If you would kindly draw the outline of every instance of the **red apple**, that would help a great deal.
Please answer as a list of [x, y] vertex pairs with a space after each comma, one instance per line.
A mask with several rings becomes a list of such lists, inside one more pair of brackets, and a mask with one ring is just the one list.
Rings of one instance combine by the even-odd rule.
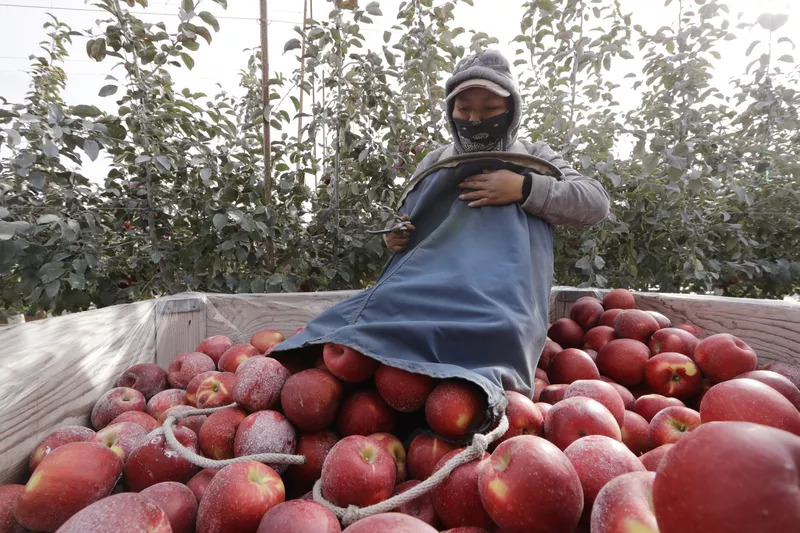
[[315, 433], [300, 434], [298, 438], [295, 453], [306, 457], [306, 462], [301, 465], [293, 465], [289, 466], [284, 477], [290, 495], [301, 495], [312, 490], [314, 484], [321, 476], [322, 467], [326, 457], [338, 440], [336, 434], [330, 431], [323, 431]]
[[251, 412], [272, 409], [278, 405], [283, 387], [290, 376], [289, 371], [275, 359], [267, 357], [252, 357], [243, 362], [237, 369], [235, 375], [235, 382], [233, 386], [233, 400], [240, 406]]
[[147, 401], [157, 393], [167, 389], [167, 372], [156, 364], [137, 364], [127, 369], [122, 373], [117, 382], [117, 387], [131, 388], [140, 391]]
[[699, 343], [699, 339], [687, 331], [677, 328], [668, 328], [657, 330], [651, 337], [648, 343], [652, 356], [664, 352], [674, 352], [682, 354], [693, 359], [695, 349]]
[[137, 533], [173, 533], [167, 514], [154, 502], [142, 494], [123, 493], [113, 495], [96, 502], [80, 511], [72, 517], [58, 529], [58, 533], [107, 533], [114, 532]]
[[632, 410], [634, 406], [635, 402], [635, 398], [631, 391], [627, 388], [619, 384], [608, 378], [601, 376], [600, 380], [605, 382], [611, 385], [618, 393], [622, 399], [626, 410]]
[[263, 517], [271, 509], [285, 500], [285, 489], [280, 476], [269, 466], [253, 461], [246, 461], [229, 465], [220, 470], [210, 482], [198, 507], [196, 533], [256, 533]]
[[599, 372], [595, 363], [587, 353], [581, 350], [573, 348], [569, 348], [557, 354], [553, 359], [548, 370], [548, 375], [551, 383], [560, 384], [569, 384], [577, 380], [586, 380], [599, 378]]
[[123, 423], [112, 424], [99, 431], [90, 441], [104, 445], [120, 456], [124, 462], [130, 454], [138, 445], [143, 438], [147, 436], [148, 432], [140, 425], [130, 422], [121, 422]]
[[595, 500], [591, 515], [591, 533], [658, 533], [658, 526], [652, 506], [652, 489], [656, 473], [638, 471], [621, 475], [607, 483]]
[[537, 377], [534, 380], [534, 387], [533, 402], [539, 402], [542, 391], [550, 384], [548, 382]]
[[43, 459], [59, 447], [72, 442], [83, 442], [91, 440], [96, 435], [92, 429], [81, 426], [64, 426], [54, 430], [49, 434], [36, 446], [31, 454], [29, 461], [29, 466], [30, 472], [34, 472]]
[[436, 533], [435, 529], [418, 519], [402, 513], [394, 512], [388, 512], [374, 515], [358, 521], [345, 529], [345, 533]]
[[165, 411], [171, 407], [179, 405], [185, 405], [185, 400], [186, 392], [181, 389], [168, 389], [154, 395], [147, 403], [145, 412], [155, 419], [158, 420]]
[[233, 345], [233, 343], [231, 339], [225, 336], [219, 335], [204, 339], [196, 348], [194, 351], [204, 353], [210, 357], [217, 364], [225, 351]]
[[326, 370], [316, 369], [308, 369], [292, 375], [287, 379], [281, 393], [281, 404], [285, 415], [292, 424], [299, 430], [309, 432], [321, 431], [331, 425], [335, 418], [343, 395], [343, 388], [342, 383]]
[[565, 449], [564, 453], [575, 468], [581, 483], [584, 495], [584, 509], [583, 516], [586, 521], [590, 518], [595, 499], [601, 490], [608, 482], [617, 477], [630, 472], [645, 472], [645, 468], [637, 458], [623, 443], [608, 437], [600, 435], [591, 435], [576, 440]]
[[426, 419], [432, 430], [447, 439], [454, 440], [461, 439], [477, 429], [484, 422], [487, 403], [486, 394], [478, 386], [464, 380], [451, 379], [440, 383], [431, 393], [426, 401], [425, 410]]
[[612, 327], [604, 326], [596, 326], [589, 330], [584, 337], [583, 349], [586, 350], [588, 349], [598, 351], [607, 343], [617, 338], [615, 331]]
[[596, 326], [600, 317], [605, 311], [601, 301], [593, 297], [580, 297], [573, 305], [570, 312], [570, 318], [582, 326], [584, 330], [588, 331]]
[[618, 337], [636, 340], [642, 343], [646, 344], [654, 333], [660, 329], [659, 324], [653, 316], [644, 311], [633, 309], [623, 311], [618, 315], [614, 321], [614, 328], [615, 332]]
[[156, 419], [144, 412], [138, 411], [128, 411], [121, 414], [114, 419], [110, 424], [115, 424], [125, 422], [130, 422], [138, 424], [145, 429], [148, 433], [154, 429], [159, 425]]
[[575, 321], [569, 318], [562, 318], [555, 321], [548, 330], [548, 337], [561, 346], [565, 348], [579, 348], [583, 346], [584, 338], [584, 331], [582, 326]]
[[376, 391], [368, 389], [355, 392], [345, 400], [339, 413], [337, 423], [339, 434], [343, 437], [354, 435], [368, 436], [374, 433], [394, 433], [396, 425], [395, 415]]
[[598, 380], [579, 380], [572, 383], [566, 390], [564, 398], [582, 397], [591, 398], [605, 406], [614, 417], [621, 428], [622, 426], [625, 413], [625, 406], [620, 395], [611, 384]]
[[701, 423], [700, 413], [687, 407], [673, 406], [662, 410], [654, 416], [650, 423], [650, 439], [654, 446], [660, 446], [666, 444], [675, 443], [681, 438], [689, 432], [697, 428]]
[[654, 311], [649, 310], [645, 312], [654, 318], [658, 324], [660, 329], [670, 328], [672, 324], [670, 319], [661, 313]]
[[549, 378], [546, 371], [544, 369], [537, 367], [535, 371], [534, 377], [540, 379], [545, 382], [545, 386], [550, 385]]
[[535, 531], [543, 533], [574, 532], [577, 527], [583, 507], [583, 492], [578, 474], [566, 455], [548, 441], [538, 437], [525, 435], [510, 439], [498, 446], [479, 474], [480, 499], [486, 511], [502, 531], [517, 532], [530, 532]]
[[574, 397], [563, 400], [552, 407], [545, 421], [544, 428], [547, 439], [563, 450], [577, 439], [590, 435], [604, 435], [621, 442], [621, 433], [619, 424], [609, 410], [599, 402], [590, 398], [580, 397]]
[[649, 422], [653, 419], [658, 412], [669, 407], [674, 406], [685, 407], [684, 403], [680, 400], [676, 398], [671, 398], [658, 394], [645, 394], [636, 399], [633, 410]]
[[585, 353], [587, 353], [592, 360], [592, 361], [596, 363], [597, 353], [597, 351], [590, 349], [584, 349]]
[[745, 421], [775, 427], [795, 434], [800, 436], [800, 412], [794, 407], [790, 401], [770, 386], [749, 378], [741, 378], [716, 384], [705, 394], [700, 406], [700, 413], [703, 423], [714, 421]]
[[338, 518], [328, 509], [322, 505], [313, 501], [299, 500], [293, 500], [278, 504], [266, 513], [260, 523], [257, 533], [342, 533]]
[[325, 364], [333, 375], [345, 382], [354, 383], [360, 382], [370, 378], [374, 375], [380, 363], [372, 358], [368, 357], [349, 347], [337, 344], [327, 343], [323, 349], [323, 356]]
[[239, 365], [249, 358], [262, 355], [256, 348], [249, 344], [235, 344], [225, 351], [218, 363], [219, 370], [226, 372], [235, 373]]
[[[400, 506], [395, 509], [396, 512], [408, 515], [418, 519], [433, 527], [438, 527], [439, 521], [430, 492], [427, 492], [411, 501]], [[409, 480], [398, 485], [395, 489], [393, 496], [403, 493], [420, 484], [420, 480]]]
[[688, 332], [699, 339], [705, 338], [705, 333], [702, 329], [695, 325], [687, 323], [685, 323], [672, 326], [674, 327]]
[[206, 468], [197, 473], [191, 480], [186, 483], [186, 486], [191, 490], [195, 497], [198, 504], [201, 500], [206, 490], [208, 485], [216, 474], [219, 472], [219, 469], [214, 469]]
[[712, 382], [717, 383], [731, 379], [741, 374], [755, 370], [757, 366], [757, 356], [751, 347], [733, 335], [727, 334], [717, 334], [706, 338], [697, 345], [693, 358], [705, 376], [709, 378]]
[[768, 385], [780, 393], [785, 397], [800, 411], [800, 390], [789, 379], [782, 375], [772, 371], [766, 370], [757, 370], [739, 375], [733, 379], [746, 378], [752, 379]]
[[147, 403], [142, 393], [134, 389], [122, 387], [118, 387], [110, 390], [98, 399], [93, 408], [91, 415], [92, 426], [97, 430], [104, 428], [108, 425], [119, 415], [127, 411], [144, 411]]
[[235, 374], [227, 372], [222, 372], [208, 377], [201, 382], [198, 387], [196, 397], [197, 407], [202, 409], [226, 406], [233, 403], [233, 389], [236, 378]]
[[442, 533], [492, 533], [487, 530], [482, 528], [472, 527], [460, 527], [458, 528], [454, 528], [446, 530]]
[[285, 337], [279, 331], [268, 329], [261, 330], [253, 334], [249, 342], [260, 354], [264, 354], [285, 340]]
[[407, 474], [406, 451], [401, 441], [395, 436], [389, 433], [377, 433], [367, 436], [380, 444], [392, 457], [395, 462], [397, 468], [396, 477], [396, 484], [402, 483], [406, 480]]
[[563, 350], [562, 346], [552, 340], [548, 337], [546, 340], [544, 347], [537, 364], [537, 368], [547, 370], [554, 356]]
[[[166, 481], [188, 482], [200, 469], [180, 456], [167, 443], [163, 428], [158, 428], [146, 436], [129, 455], [125, 468], [125, 477], [128, 487], [135, 493], [155, 484]], [[187, 428], [173, 427], [174, 435], [180, 444], [194, 453], [198, 453], [197, 436]]]
[[[199, 436], [200, 429], [207, 419], [208, 415], [193, 415], [180, 419], [175, 425], [178, 427], [184, 427], [192, 431]], [[177, 416], [179, 413], [189, 411], [195, 410], [198, 408], [183, 405], [181, 406], [175, 406], [170, 408], [162, 414], [158, 421], [158, 426], [162, 426], [170, 416]]]
[[660, 533], [739, 533], [771, 533], [796, 531], [800, 522], [800, 496], [797, 491], [800, 477], [800, 438], [783, 431], [764, 426], [743, 422], [714, 422], [702, 425], [675, 445], [659, 468], [653, 487], [653, 502]]
[[650, 356], [650, 349], [641, 342], [631, 339], [617, 339], [609, 342], [598, 352], [596, 364], [601, 374], [611, 378], [622, 385], [630, 387], [640, 384], [644, 381], [644, 367]]
[[142, 490], [140, 494], [149, 498], [161, 508], [166, 514], [173, 533], [194, 533], [198, 504], [194, 494], [186, 485], [174, 482], [162, 482]]
[[614, 308], [606, 311], [600, 318], [598, 322], [598, 326], [604, 326], [609, 327], [613, 329], [614, 322], [617, 316], [624, 310], [619, 308]]
[[[488, 528], [492, 526], [492, 520], [483, 507], [479, 490], [478, 478], [482, 465], [488, 463], [489, 454], [485, 454], [481, 460], [473, 460], [454, 469], [444, 481], [432, 489], [431, 494], [434, 507], [439, 518], [446, 528], [450, 528], [467, 526]], [[450, 452], [439, 460], [434, 470], [434, 474], [441, 469], [451, 459], [464, 450], [459, 448]]]
[[186, 389], [190, 381], [196, 376], [204, 372], [216, 370], [216, 366], [212, 358], [205, 354], [200, 352], [188, 352], [179, 355], [171, 362], [168, 368], [168, 382], [171, 387], [175, 389]]
[[544, 430], [544, 423], [550, 410], [552, 409], [552, 404], [544, 402], [537, 402], [534, 404], [542, 414], [543, 420], [542, 433]]
[[648, 471], [657, 472], [663, 460], [671, 449], [676, 444], [672, 443], [659, 446], [640, 456], [639, 459]]
[[[296, 446], [296, 434], [294, 428], [282, 414], [276, 411], [258, 411], [247, 416], [239, 425], [236, 431], [234, 443], [234, 456], [239, 457], [265, 453], [294, 454]], [[286, 469], [286, 465], [269, 465], [280, 474]]]
[[626, 289], [614, 289], [605, 295], [602, 301], [603, 305], [606, 310], [613, 309], [636, 309], [636, 302], [633, 293]]
[[565, 393], [570, 384], [554, 384], [546, 387], [542, 390], [538, 401], [553, 405], [563, 400]]
[[13, 514], [17, 504], [17, 500], [26, 486], [18, 484], [11, 484], [9, 485], [0, 485], [0, 532], [5, 533], [26, 533], [26, 531], [17, 521]]
[[506, 391], [505, 395], [508, 401], [508, 405], [505, 413], [508, 419], [509, 424], [509, 428], [506, 432], [499, 440], [494, 443], [495, 446], [513, 437], [527, 434], [539, 436], [543, 436], [543, 428], [544, 418], [541, 412], [531, 400], [524, 395], [511, 391]]
[[632, 411], [625, 411], [624, 420], [621, 430], [622, 441], [631, 451], [634, 455], [639, 456], [651, 450], [653, 445], [650, 439], [650, 424], [640, 415]]
[[375, 383], [378, 391], [387, 404], [396, 410], [407, 413], [417, 411], [423, 407], [428, 396], [435, 386], [435, 381], [431, 377], [421, 374], [416, 374], [400, 369], [385, 365], [381, 365], [375, 373]]
[[199, 387], [207, 377], [208, 377], [220, 374], [221, 372], [214, 370], [210, 371], [204, 372], [194, 377], [189, 383], [186, 388], [186, 392], [184, 400], [185, 404], [191, 406], [197, 407], [197, 391]]
[[763, 367], [762, 370], [769, 370], [780, 374], [787, 378], [799, 388], [800, 388], [800, 366], [781, 362], [770, 362]]
[[18, 523], [28, 529], [36, 531], [54, 532], [79, 511], [111, 494], [123, 471], [123, 461], [118, 455], [100, 444], [89, 442], [72, 442], [63, 445], [53, 451], [43, 459], [28, 481], [17, 501], [14, 516]]
[[447, 442], [427, 433], [422, 433], [413, 439], [408, 449], [407, 456], [407, 460], [408, 468], [411, 479], [424, 480], [430, 476], [439, 460], [453, 450], [458, 449], [457, 445]]
[[688, 356], [674, 352], [662, 352], [652, 357], [645, 365], [645, 382], [655, 392], [664, 396], [682, 399], [688, 399], [696, 396], [700, 393], [703, 383], [703, 377], [698, 367]]
[[355, 505], [362, 507], [376, 504], [389, 498], [393, 493], [397, 468], [391, 455], [374, 440], [364, 436], [354, 435], [344, 438], [335, 445], [326, 458], [322, 468], [321, 481], [322, 492], [326, 500], [340, 507]]

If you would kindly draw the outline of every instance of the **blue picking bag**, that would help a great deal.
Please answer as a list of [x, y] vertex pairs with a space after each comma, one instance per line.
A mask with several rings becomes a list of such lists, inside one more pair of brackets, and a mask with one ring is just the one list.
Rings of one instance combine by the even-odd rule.
[[507, 169], [520, 173], [533, 169], [540, 173], [547, 163], [523, 167], [498, 153], [450, 166], [439, 166], [415, 184], [404, 200], [399, 213], [408, 214], [415, 228], [407, 251], [393, 255], [374, 286], [328, 309], [310, 322], [302, 331], [277, 346], [272, 355], [328, 342], [345, 345], [390, 366], [439, 378], [461, 378], [479, 385], [488, 396], [487, 428], [503, 414], [506, 404], [504, 388], [531, 396], [536, 367], [546, 339], [550, 293], [553, 276], [553, 226], [524, 212], [519, 205], [473, 208], [457, 198], [463, 191], [457, 184], [485, 170]]

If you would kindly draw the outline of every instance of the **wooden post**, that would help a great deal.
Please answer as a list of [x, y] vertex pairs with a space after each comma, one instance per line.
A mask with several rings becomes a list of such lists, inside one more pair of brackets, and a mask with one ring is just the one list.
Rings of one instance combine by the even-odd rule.
[[[271, 109], [269, 83], [268, 19], [267, 0], [260, 0], [260, 15], [262, 67], [262, 99], [264, 150], [264, 202], [266, 207], [271, 206], [272, 192], [271, 159]], [[274, 247], [272, 237], [267, 236], [265, 259], [268, 272], [272, 272], [275, 266]]]

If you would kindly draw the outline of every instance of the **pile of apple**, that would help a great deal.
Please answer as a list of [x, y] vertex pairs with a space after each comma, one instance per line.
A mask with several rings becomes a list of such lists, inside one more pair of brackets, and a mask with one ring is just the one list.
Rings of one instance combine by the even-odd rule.
[[[192, 352], [179, 355], [166, 370], [152, 364], [135, 365], [93, 406], [91, 428], [68, 426], [54, 430], [32, 451], [28, 484], [0, 486], [0, 533], [35, 531], [66, 533], [341, 533], [338, 517], [311, 497], [318, 479], [324, 499], [340, 508], [372, 506], [416, 486], [461, 452], [486, 421], [486, 397], [477, 386], [462, 380], [438, 380], [381, 364], [349, 348], [333, 344], [289, 356], [269, 356], [284, 337], [276, 331], [263, 330], [241, 345], [222, 335], [206, 339]], [[344, 530], [348, 533], [677, 533], [800, 532], [800, 368], [776, 362], [758, 370], [755, 351], [730, 333], [705, 336], [694, 324], [675, 325], [659, 313], [637, 310], [632, 293], [618, 288], [603, 299], [580, 298], [569, 316], [552, 324], [535, 376], [534, 397], [507, 390], [509, 430], [482, 458], [460, 466], [430, 492], [391, 511], [357, 521]], [[248, 460], [217, 469], [199, 469], [167, 445], [162, 424], [171, 413], [222, 406], [212, 414], [187, 416], [173, 428], [181, 445], [207, 458], [222, 460], [262, 453], [305, 456], [305, 465], [264, 464]]]

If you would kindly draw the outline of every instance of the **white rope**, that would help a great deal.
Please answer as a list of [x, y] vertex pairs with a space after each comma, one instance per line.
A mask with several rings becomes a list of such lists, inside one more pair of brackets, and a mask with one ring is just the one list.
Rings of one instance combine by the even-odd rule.
[[267, 464], [280, 465], [298, 465], [305, 464], [306, 460], [305, 456], [273, 453], [265, 453], [245, 456], [222, 460], [216, 460], [203, 457], [184, 447], [176, 438], [173, 431], [173, 424], [187, 417], [201, 415], [208, 415], [227, 407], [238, 407], [235, 403], [227, 406], [212, 408], [187, 410], [169, 415], [163, 425], [166, 440], [169, 446], [182, 458], [195, 465], [205, 468], [220, 469], [231, 464], [247, 461], [255, 461]]
[[425, 494], [445, 480], [453, 470], [474, 460], [482, 458], [489, 445], [503, 436], [509, 428], [509, 422], [504, 413], [497, 428], [486, 434], [475, 434], [471, 444], [463, 451], [452, 458], [438, 471], [421, 483], [404, 492], [372, 506], [360, 508], [354, 505], [344, 508], [336, 506], [326, 500], [322, 495], [321, 480], [317, 480], [313, 488], [313, 500], [329, 508], [342, 522], [344, 528], [359, 520], [376, 514], [388, 512]]

